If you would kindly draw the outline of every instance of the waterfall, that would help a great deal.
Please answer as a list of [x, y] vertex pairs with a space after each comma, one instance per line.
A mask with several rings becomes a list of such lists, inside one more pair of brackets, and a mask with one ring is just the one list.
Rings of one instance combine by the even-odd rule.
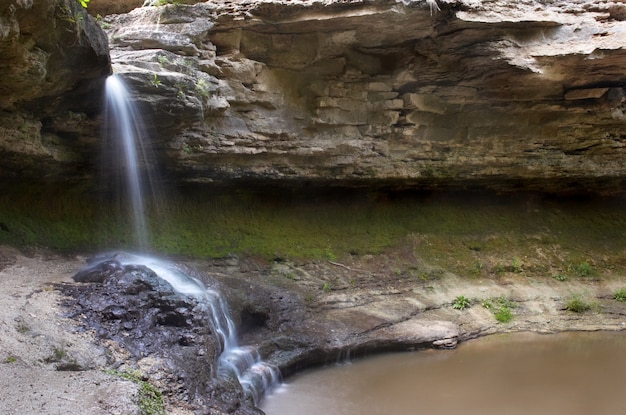
[[221, 347], [221, 351], [217, 363], [216, 376], [222, 379], [237, 378], [245, 393], [252, 397], [256, 405], [259, 403], [263, 395], [281, 382], [281, 374], [279, 369], [263, 361], [259, 352], [254, 346], [240, 346], [237, 341], [238, 336], [236, 328], [223, 295], [219, 291], [207, 287], [199, 280], [189, 275], [173, 263], [149, 256], [129, 254], [115, 255], [122, 265], [143, 265], [155, 272], [158, 277], [168, 282], [179, 293], [196, 297], [200, 300], [200, 303], [209, 308], [211, 317], [211, 326]]
[[[143, 265], [154, 271], [158, 277], [166, 281], [179, 293], [196, 297], [210, 310], [212, 328], [221, 347], [221, 352], [217, 362], [216, 376], [225, 379], [236, 377], [245, 392], [258, 403], [264, 393], [280, 382], [280, 370], [264, 362], [256, 348], [252, 346], [239, 346], [237, 331], [223, 295], [218, 291], [207, 287], [199, 280], [189, 275], [172, 263], [142, 254], [122, 254], [115, 257], [124, 265]], [[134, 239], [138, 250], [145, 253], [149, 246], [149, 236], [145, 212], [145, 188], [142, 178], [147, 178], [151, 196], [155, 197], [154, 187], [150, 172], [148, 156], [149, 152], [147, 138], [140, 113], [133, 103], [128, 89], [120, 77], [113, 75], [108, 78], [106, 84], [106, 130], [113, 149], [110, 160], [118, 173], [124, 175], [123, 192], [131, 208], [129, 216], [135, 231]]]
[[[141, 115], [131, 99], [127, 88], [120, 77], [113, 75], [108, 77], [106, 82], [105, 133], [108, 139], [106, 142], [111, 148], [108, 159], [115, 174], [123, 175], [124, 180], [117, 184], [116, 189], [121, 200], [121, 209], [131, 208], [128, 214], [134, 228], [134, 241], [136, 249], [144, 252], [148, 247], [148, 229], [145, 214], [145, 206], [144, 185], [141, 172], [142, 168], [148, 171], [145, 164], [148, 160], [146, 147], [148, 143]], [[152, 180], [148, 179], [151, 185]]]

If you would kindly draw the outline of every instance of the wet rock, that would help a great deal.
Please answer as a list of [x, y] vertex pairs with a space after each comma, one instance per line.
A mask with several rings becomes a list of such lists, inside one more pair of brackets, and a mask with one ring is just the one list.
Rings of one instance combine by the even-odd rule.
[[94, 282], [102, 283], [108, 279], [114, 279], [122, 274], [124, 270], [120, 262], [115, 260], [108, 260], [98, 263], [92, 267], [88, 267], [80, 271], [73, 276], [73, 280], [77, 282]]
[[152, 374], [159, 382], [160, 388], [180, 402], [185, 402], [200, 413], [213, 413], [206, 408], [212, 408], [220, 413], [253, 414], [258, 413], [251, 402], [244, 396], [240, 385], [215, 378], [214, 366], [221, 351], [220, 340], [211, 325], [210, 309], [195, 297], [176, 292], [170, 284], [156, 275], [154, 271], [143, 265], [123, 265], [113, 254], [113, 258], [104, 258], [75, 275], [74, 279], [84, 283], [63, 287], [68, 296], [67, 305], [74, 316], [78, 316], [86, 328], [94, 330], [105, 343], [113, 341], [114, 348], [122, 348], [129, 356], [117, 364], [138, 364], [148, 375]]
[[[233, 316], [239, 316], [240, 333], [245, 344], [257, 344], [264, 360], [280, 368], [285, 377], [305, 368], [376, 353], [434, 348], [454, 348], [460, 339], [458, 324], [442, 319], [424, 318], [415, 304], [408, 302], [400, 291], [388, 296], [372, 286], [360, 295], [352, 291], [350, 284], [336, 292], [329, 292], [319, 297], [310, 291], [320, 289], [314, 280], [322, 275], [335, 279], [340, 278], [340, 272], [318, 264], [311, 267], [297, 265], [290, 262], [282, 262], [270, 266], [279, 275], [279, 280], [274, 279], [264, 270], [246, 271], [246, 264], [231, 264], [232, 271], [220, 277], [224, 292], [228, 298]], [[285, 269], [300, 278], [284, 278]], [[349, 268], [340, 268], [349, 273]], [[375, 286], [381, 281], [372, 281]]]

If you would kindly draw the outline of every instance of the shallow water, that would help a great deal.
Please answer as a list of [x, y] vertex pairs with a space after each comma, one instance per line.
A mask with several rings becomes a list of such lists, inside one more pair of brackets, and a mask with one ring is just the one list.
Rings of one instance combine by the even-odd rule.
[[521, 334], [492, 336], [463, 344], [454, 350], [434, 350], [378, 356], [354, 362], [305, 372], [291, 378], [277, 391], [265, 399], [261, 406], [267, 415], [308, 414], [340, 415], [409, 414], [447, 415], [454, 414], [474, 415], [561, 414], [626, 414], [626, 332], [603, 333], [567, 333], [556, 335]]

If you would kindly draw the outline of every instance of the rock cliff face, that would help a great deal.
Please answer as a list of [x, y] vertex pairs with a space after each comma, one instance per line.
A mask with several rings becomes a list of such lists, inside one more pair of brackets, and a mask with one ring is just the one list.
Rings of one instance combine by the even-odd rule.
[[[114, 70], [133, 84], [137, 99], [147, 111], [157, 152], [173, 181], [206, 182], [238, 180], [432, 187], [452, 185], [479, 185], [506, 190], [518, 186], [552, 191], [579, 190], [620, 191], [626, 175], [624, 98], [626, 51], [626, 5], [617, 1], [565, 1], [383, 0], [322, 0], [232, 1], [216, 0], [203, 3], [138, 8], [126, 14], [105, 16], [102, 25], [108, 33]], [[97, 165], [97, 141], [69, 146], [59, 156]], [[131, 8], [132, 2], [101, 1], [104, 11], [118, 4]], [[48, 94], [64, 96], [61, 80]], [[55, 126], [67, 129], [72, 120], [63, 120]]]
[[139, 99], [147, 104], [156, 123], [161, 150], [167, 152], [167, 167], [185, 181], [240, 179], [434, 186], [471, 183], [500, 188], [520, 185], [550, 190], [619, 188], [626, 174], [624, 106], [626, 5], [616, 2], [534, 2], [447, 0], [436, 3], [423, 1], [301, 1], [213, 1], [196, 5], [141, 8], [111, 19], [110, 39], [116, 71], [135, 83]]
[[5, 0], [0, 7], [0, 130], [0, 177], [33, 179], [51, 176], [64, 179], [77, 176], [76, 165], [84, 161], [84, 134], [90, 130], [93, 138], [95, 129], [87, 121], [87, 114], [93, 114], [99, 111], [102, 81], [110, 72], [107, 37], [90, 15], [74, 0]]

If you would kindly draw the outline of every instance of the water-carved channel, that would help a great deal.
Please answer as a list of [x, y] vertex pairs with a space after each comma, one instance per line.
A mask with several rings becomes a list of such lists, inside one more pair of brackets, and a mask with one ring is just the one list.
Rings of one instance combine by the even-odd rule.
[[521, 334], [492, 336], [463, 344], [454, 350], [433, 350], [410, 353], [385, 355], [302, 373], [291, 378], [282, 389], [265, 400], [261, 408], [269, 415], [287, 414], [368, 415], [388, 414], [401, 415], [415, 414], [444, 415], [459, 413], [474, 415], [505, 414], [509, 415], [534, 414], [570, 415], [623, 413], [626, 408], [626, 398], [622, 390], [626, 380], [626, 333], [566, 333], [555, 335]]

